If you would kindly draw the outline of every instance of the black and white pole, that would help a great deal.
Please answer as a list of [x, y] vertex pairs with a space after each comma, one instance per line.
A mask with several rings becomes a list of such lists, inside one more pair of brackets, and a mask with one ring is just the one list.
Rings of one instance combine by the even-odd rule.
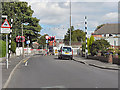
[[12, 18], [11, 21], [11, 25], [9, 37], [9, 59], [11, 56], [11, 42], [12, 32], [13, 20]]
[[85, 15], [85, 41], [86, 45], [85, 52], [85, 57], [86, 59], [88, 54], [87, 43], [87, 17]]

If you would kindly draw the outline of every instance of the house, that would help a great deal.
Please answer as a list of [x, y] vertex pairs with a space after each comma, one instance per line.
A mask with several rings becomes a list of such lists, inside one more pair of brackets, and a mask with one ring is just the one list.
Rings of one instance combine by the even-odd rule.
[[34, 43], [33, 41], [32, 46], [34, 49], [38, 49], [39, 45], [39, 43], [35, 42]]
[[96, 40], [100, 39], [104, 39], [108, 41], [110, 44], [110, 45], [115, 47], [116, 48], [120, 48], [120, 28], [119, 30], [120, 26], [120, 23], [116, 23], [112, 24], [106, 24], [97, 30], [93, 32], [95, 33], [92, 33], [92, 34]]

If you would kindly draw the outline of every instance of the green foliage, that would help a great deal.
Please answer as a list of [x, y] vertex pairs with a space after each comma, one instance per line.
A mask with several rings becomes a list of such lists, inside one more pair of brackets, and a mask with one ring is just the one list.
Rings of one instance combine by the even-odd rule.
[[[12, 42], [13, 40], [15, 41], [16, 36], [20, 35], [21, 36], [22, 34], [21, 23], [25, 23], [26, 22], [30, 24], [26, 26], [24, 24], [23, 28], [23, 31], [24, 35], [26, 38], [26, 40], [29, 35], [31, 43], [35, 41], [37, 41], [38, 37], [40, 37], [40, 34], [39, 33], [42, 28], [41, 27], [39, 24], [39, 22], [40, 20], [35, 17], [32, 17], [34, 11], [31, 9], [31, 5], [30, 7], [27, 2], [2, 2], [2, 13], [3, 15], [7, 15], [8, 16], [8, 20], [9, 24], [10, 22], [11, 17], [13, 20], [13, 24], [12, 37]], [[5, 40], [5, 35], [3, 35], [2, 39]]]
[[86, 44], [84, 41], [82, 44], [82, 51], [85, 52]]
[[43, 48], [46, 44], [46, 40], [45, 36], [49, 36], [50, 35], [46, 34], [42, 36], [38, 39], [38, 42], [40, 45], [41, 48], [43, 45]]
[[6, 55], [6, 42], [2, 40], [0, 40], [0, 57], [5, 57]]
[[93, 42], [95, 41], [94, 36], [91, 35], [89, 42], [88, 49], [89, 47], [88, 53], [90, 53], [90, 50]]
[[94, 41], [95, 41], [94, 36], [91, 35], [90, 40], [90, 44], [91, 46]]
[[103, 39], [99, 40], [97, 40], [92, 43], [90, 50], [91, 55], [95, 55], [99, 52], [97, 51], [101, 51], [104, 52], [109, 46], [110, 48], [110, 45], [108, 41]]
[[[78, 29], [76, 30], [75, 31], [73, 25], [71, 28], [71, 42], [80, 42], [85, 41], [85, 33], [81, 30]], [[70, 40], [70, 29], [68, 29], [68, 30], [65, 36], [64, 37], [64, 41], [66, 45]]]
[[90, 53], [90, 40], [91, 39], [87, 38], [87, 45], [88, 53]]
[[11, 43], [11, 50], [14, 54], [16, 51], [16, 44], [13, 40]]
[[[87, 41], [88, 53], [90, 53], [90, 48], [89, 47], [90, 43], [90, 39], [88, 38], [87, 37]], [[86, 43], [84, 41], [82, 44], [82, 51], [85, 52], [86, 47]]]

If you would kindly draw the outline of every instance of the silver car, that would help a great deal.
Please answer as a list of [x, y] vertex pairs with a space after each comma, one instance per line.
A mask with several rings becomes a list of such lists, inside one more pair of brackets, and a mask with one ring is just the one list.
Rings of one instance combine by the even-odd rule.
[[64, 46], [66, 47], [61, 47], [59, 51], [58, 49], [58, 58], [61, 59], [65, 59], [63, 58], [67, 59], [71, 59], [72, 61], [73, 57], [73, 51], [71, 46]]

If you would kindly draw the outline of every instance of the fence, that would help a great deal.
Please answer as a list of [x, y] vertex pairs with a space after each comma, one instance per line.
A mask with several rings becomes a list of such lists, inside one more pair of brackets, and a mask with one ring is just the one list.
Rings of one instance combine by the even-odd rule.
[[[28, 48], [24, 48], [24, 53], [25, 55], [29, 55], [40, 54], [45, 54], [46, 52], [46, 50], [44, 49], [34, 49]], [[18, 48], [16, 48], [16, 56], [21, 56], [23, 53], [22, 51], [22, 47]]]

